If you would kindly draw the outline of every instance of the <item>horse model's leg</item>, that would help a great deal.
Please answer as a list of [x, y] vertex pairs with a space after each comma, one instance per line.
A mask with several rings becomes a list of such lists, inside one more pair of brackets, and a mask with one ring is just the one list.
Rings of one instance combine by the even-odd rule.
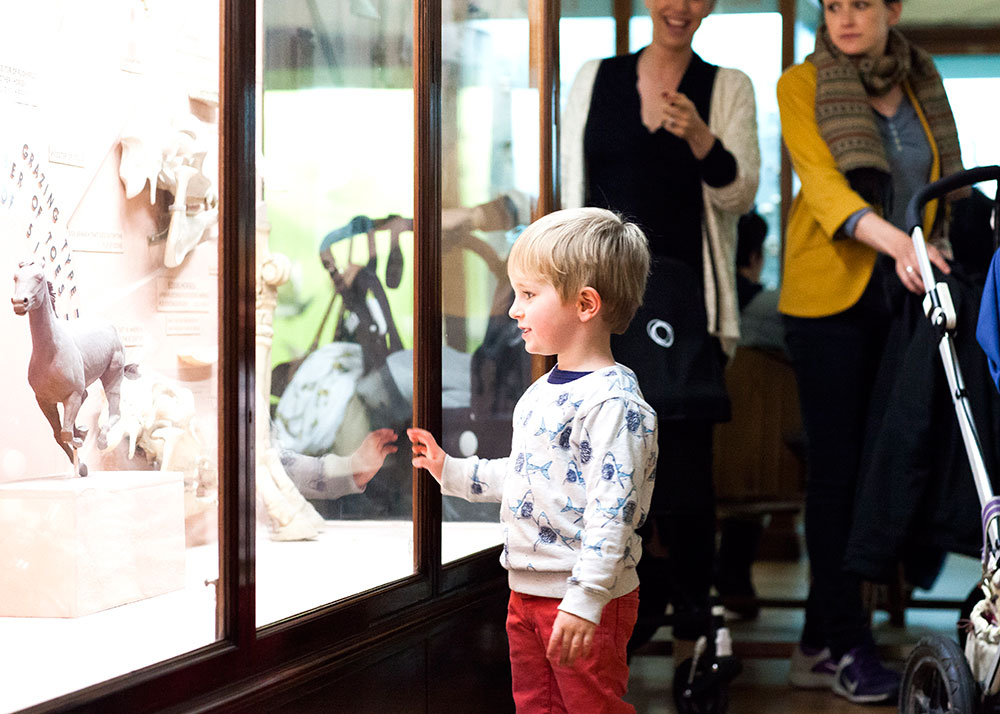
[[79, 392], [72, 392], [63, 403], [64, 412], [63, 415], [61, 439], [65, 443], [72, 448], [80, 448], [83, 444], [82, 440], [76, 437], [76, 428], [75, 420], [82, 405], [85, 391]]
[[[73, 452], [74, 464], [77, 464], [75, 451], [83, 446], [83, 440], [75, 436], [76, 428], [75, 420], [82, 405], [86, 391], [82, 390], [78, 392], [73, 392], [63, 403], [63, 421], [61, 438]], [[87, 476], [87, 466], [79, 461], [78, 466], [79, 475]]]
[[73, 462], [73, 449], [62, 439], [62, 428], [56, 404], [42, 401], [36, 397], [36, 401], [52, 429], [54, 438], [67, 455], [71, 462]]
[[[87, 428], [74, 424], [73, 427], [75, 439], [82, 443], [86, 438], [89, 431]], [[84, 390], [83, 396], [81, 403], [86, 401], [88, 395], [88, 391]]]
[[107, 438], [109, 430], [120, 418], [120, 395], [124, 364], [124, 350], [117, 350], [108, 368], [100, 378], [103, 386], [108, 404], [108, 418], [106, 424], [100, 428], [96, 442], [99, 449], [103, 450], [107, 448]]

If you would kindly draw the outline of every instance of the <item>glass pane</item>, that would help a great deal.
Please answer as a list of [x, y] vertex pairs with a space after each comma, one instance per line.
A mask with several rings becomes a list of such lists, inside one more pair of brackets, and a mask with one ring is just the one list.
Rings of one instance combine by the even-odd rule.
[[612, 17], [564, 17], [560, 18], [559, 26], [560, 78], [560, 98], [563, 109], [569, 96], [570, 89], [578, 71], [588, 60], [613, 56], [615, 52], [615, 23]]
[[[961, 144], [963, 165], [967, 168], [1000, 164], [1000, 138], [996, 129], [996, 118], [1000, 113], [1000, 55], [980, 55], [976, 56], [935, 56], [935, 62], [944, 79], [944, 83], [955, 118]], [[979, 188], [990, 197], [996, 196], [997, 183], [992, 181], [981, 184]]]
[[257, 621], [263, 625], [412, 574], [412, 468], [403, 430], [411, 417], [413, 354], [413, 132], [412, 3], [407, 0], [360, 0], [301, 3], [263, 1], [263, 72], [261, 98], [261, 205], [259, 211], [258, 414], [272, 416], [258, 422], [258, 456]]
[[815, 35], [822, 21], [822, 11], [818, 3], [807, 0], [796, 0], [796, 17], [794, 31], [794, 47], [795, 63], [802, 63], [808, 55], [812, 53], [815, 47]]
[[218, 190], [219, 4], [183, 0], [167, 3], [110, 1], [72, 3], [45, 1], [7, 4], [0, 39], [0, 224], [0, 253], [13, 308], [2, 312], [4, 409], [0, 415], [0, 638], [0, 711], [16, 710], [190, 651], [214, 641], [219, 552], [217, 538]]
[[[510, 452], [512, 410], [530, 380], [530, 356], [525, 352], [516, 323], [506, 314], [512, 299], [504, 262], [514, 237], [529, 222], [538, 186], [538, 92], [529, 85], [529, 24], [522, 0], [491, 0], [474, 4], [446, 1], [443, 5], [442, 69], [443, 213], [442, 256], [444, 322], [443, 367], [443, 448], [453, 456], [507, 457]], [[442, 559], [446, 562], [500, 542], [499, 503], [472, 503], [446, 496], [443, 505]]]
[[[797, 0], [796, 7], [796, 19], [794, 29], [794, 47], [795, 63], [804, 62], [806, 57], [814, 51], [815, 47], [816, 33], [822, 21], [822, 11], [818, 5], [808, 0]], [[801, 185], [798, 175], [789, 164], [792, 175], [792, 196], [797, 195]]]

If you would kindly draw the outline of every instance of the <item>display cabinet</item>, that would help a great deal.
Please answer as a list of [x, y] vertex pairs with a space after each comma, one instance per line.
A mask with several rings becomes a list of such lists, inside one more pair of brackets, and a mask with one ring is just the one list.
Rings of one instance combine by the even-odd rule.
[[[516, 397], [545, 365], [527, 359], [507, 312], [510, 296], [503, 263], [511, 242], [531, 218], [557, 208], [556, 133], [560, 86], [587, 57], [625, 51], [642, 37], [641, 12], [626, 2], [355, 0], [334, 3], [225, 0], [219, 3], [107, 0], [97, 12], [54, 1], [20, 9], [4, 35], [1, 91], [7, 134], [0, 214], [8, 227], [13, 309], [8, 315], [5, 387], [10, 397], [0, 455], [0, 634], [7, 646], [0, 660], [12, 684], [0, 696], [0, 711], [293, 710], [322, 705], [327, 711], [443, 711], [464, 696], [461, 710], [504, 711], [508, 688], [503, 624], [506, 578], [498, 563], [497, 509], [442, 498], [432, 479], [411, 469], [405, 428], [413, 423], [435, 430], [450, 454], [503, 455]], [[50, 407], [33, 352], [46, 349], [33, 325], [51, 301], [50, 321], [67, 331], [96, 318], [115, 327], [118, 376], [88, 379], [77, 417], [66, 419], [80, 395]]]
[[0, 709], [10, 712], [215, 643], [219, 548], [220, 283], [230, 258], [219, 250], [220, 158], [219, 6], [201, 3], [108, 2], [99, 13], [90, 6], [45, 2], [7, 7], [9, 20], [2, 31], [2, 223], [5, 238], [0, 253], [12, 308], [3, 312], [5, 404], [0, 452], [0, 637], [6, 643], [0, 661], [5, 674]]
[[93, 5], [51, 2], [8, 8], [0, 66], [3, 137], [0, 209], [12, 302], [6, 321], [4, 438], [0, 440], [0, 663], [5, 673], [0, 711], [351, 711], [428, 712], [466, 707], [503, 712], [509, 685], [503, 624], [507, 578], [498, 563], [497, 511], [444, 502], [432, 478], [411, 468], [406, 426], [432, 428], [453, 453], [501, 452], [513, 402], [540, 366], [511, 348], [505, 254], [518, 230], [553, 205], [555, 5], [517, 0], [464, 3], [394, 0], [315, 2], [110, 0]]

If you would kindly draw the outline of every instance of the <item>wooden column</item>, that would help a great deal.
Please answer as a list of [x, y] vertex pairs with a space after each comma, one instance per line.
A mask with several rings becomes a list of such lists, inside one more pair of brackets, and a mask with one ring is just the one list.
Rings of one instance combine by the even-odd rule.
[[[441, 0], [414, 0], [414, 254], [414, 347], [413, 424], [431, 431], [440, 440], [442, 434], [441, 401], [442, 384], [441, 373], [442, 320], [441, 259]], [[439, 486], [426, 471], [414, 473], [413, 488], [415, 569], [431, 578], [431, 592], [436, 594], [440, 569], [441, 501]], [[407, 448], [404, 438], [401, 448]]]
[[529, 0], [530, 33], [530, 63], [531, 85], [537, 88], [539, 97], [539, 147], [540, 159], [539, 192], [535, 218], [557, 210], [559, 191], [557, 146], [558, 142], [559, 82], [559, 34], [560, 0]]
[[255, 3], [248, 0], [223, 0], [220, 7], [222, 28], [220, 60], [220, 224], [218, 281], [220, 326], [226, 324], [232, 329], [220, 329], [219, 344], [219, 476], [220, 516], [219, 520], [220, 574], [217, 590], [217, 635], [243, 647], [255, 639], [255, 443], [254, 418], [268, 418], [268, 414], [254, 415], [255, 365], [255, 270], [256, 202], [255, 198], [256, 29]]
[[630, 21], [632, 14], [632, 4], [631, 0], [612, 0], [613, 5], [612, 10], [615, 22], [616, 40], [616, 55], [624, 55], [629, 53], [630, 35]]
[[[539, 99], [539, 192], [534, 218], [545, 215], [559, 208], [560, 185], [558, 167], [559, 91], [559, 21], [561, 13], [561, 0], [529, 0], [530, 39], [530, 67], [531, 85], [537, 88]], [[553, 358], [535, 357], [532, 361], [532, 374], [535, 379], [549, 370], [554, 362]]]
[[911, 26], [903, 25], [900, 30], [910, 42], [933, 54], [962, 54], [971, 55], [1000, 53], [1000, 25], [969, 27], [957, 25]]

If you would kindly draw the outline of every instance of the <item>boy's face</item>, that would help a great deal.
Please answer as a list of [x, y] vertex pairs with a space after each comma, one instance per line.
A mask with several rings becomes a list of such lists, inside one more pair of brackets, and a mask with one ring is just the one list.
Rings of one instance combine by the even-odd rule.
[[527, 353], [547, 355], [559, 354], [572, 345], [579, 323], [576, 306], [572, 301], [564, 302], [555, 287], [540, 278], [529, 277], [513, 273], [509, 276], [515, 292], [515, 299], [509, 311], [510, 317], [516, 320], [521, 331]]

